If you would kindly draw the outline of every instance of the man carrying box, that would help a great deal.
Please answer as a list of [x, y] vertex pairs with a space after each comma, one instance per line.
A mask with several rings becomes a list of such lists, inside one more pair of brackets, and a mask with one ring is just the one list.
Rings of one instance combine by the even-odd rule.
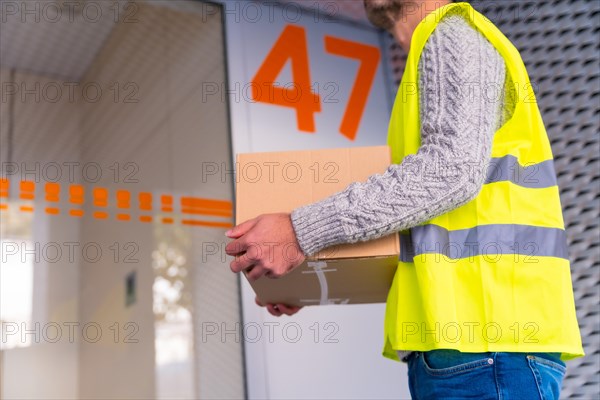
[[[366, 182], [350, 184], [345, 190], [318, 202], [295, 209], [291, 214], [266, 214], [240, 224], [226, 233], [233, 241], [226, 247], [227, 254], [240, 256], [230, 263], [233, 272], [247, 271], [249, 279], [283, 276], [319, 250], [337, 244], [371, 240], [395, 232], [401, 232], [401, 255], [386, 306], [384, 356], [408, 362], [409, 384], [413, 398], [558, 399], [566, 360], [584, 355], [575, 311], [564, 225], [550, 146], [523, 60], [508, 39], [488, 20], [466, 3], [453, 4], [446, 0], [364, 0], [370, 21], [392, 34], [409, 55], [391, 116], [388, 137], [393, 163], [384, 174], [371, 176]], [[300, 308], [277, 304], [266, 304], [271, 315], [293, 314]], [[255, 243], [279, 243], [262, 248], [260, 257], [243, 257], [245, 249]], [[293, 245], [298, 251], [298, 258], [285, 257], [282, 247]]]

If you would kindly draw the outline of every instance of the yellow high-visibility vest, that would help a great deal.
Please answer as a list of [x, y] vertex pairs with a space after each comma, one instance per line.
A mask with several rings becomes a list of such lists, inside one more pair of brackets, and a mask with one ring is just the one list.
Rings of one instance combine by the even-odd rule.
[[449, 12], [460, 12], [485, 36], [503, 57], [507, 70], [506, 88], [514, 88], [516, 101], [513, 116], [493, 135], [492, 158], [485, 183], [475, 199], [451, 211], [401, 233], [401, 257], [386, 303], [384, 356], [398, 360], [397, 350], [455, 349], [464, 352], [557, 352], [565, 360], [584, 355], [576, 316], [564, 225], [551, 148], [526, 69], [518, 51], [499, 29], [467, 3], [453, 3], [437, 9], [423, 19], [414, 32], [404, 74], [395, 101], [389, 127], [388, 141], [394, 163], [400, 163], [405, 156], [417, 153], [420, 143], [418, 63], [426, 41], [444, 15]]

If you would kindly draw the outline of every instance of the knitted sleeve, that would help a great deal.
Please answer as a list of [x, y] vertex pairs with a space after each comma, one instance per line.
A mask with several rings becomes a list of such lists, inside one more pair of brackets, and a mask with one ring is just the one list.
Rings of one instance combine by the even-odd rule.
[[473, 199], [478, 194], [485, 180], [485, 170], [490, 160], [492, 139], [501, 122], [503, 107], [503, 90], [505, 79], [505, 65], [501, 56], [483, 35], [460, 15], [445, 15], [427, 41], [418, 65], [421, 132], [421, 146], [416, 154], [405, 157], [400, 164], [393, 164], [382, 174], [373, 175], [365, 182], [351, 184], [344, 190], [321, 201], [295, 209], [290, 217], [301, 248], [306, 255], [311, 255], [326, 247], [336, 244], [370, 240], [415, 226], [458, 207]]

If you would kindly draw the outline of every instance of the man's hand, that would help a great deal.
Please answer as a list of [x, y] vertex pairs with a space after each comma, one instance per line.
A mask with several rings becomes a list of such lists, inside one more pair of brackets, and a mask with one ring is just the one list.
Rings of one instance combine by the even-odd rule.
[[289, 213], [280, 213], [276, 214], [264, 214], [240, 224], [225, 233], [230, 238], [236, 239], [225, 247], [226, 254], [237, 257], [230, 264], [231, 270], [236, 273], [246, 270], [249, 280], [255, 280], [264, 275], [271, 278], [277, 278], [284, 275], [301, 264], [306, 259], [299, 246], [294, 230]]
[[298, 312], [302, 307], [296, 306], [290, 306], [283, 304], [270, 304], [272, 303], [263, 304], [256, 296], [255, 300], [256, 304], [262, 307], [266, 306], [267, 310], [271, 315], [279, 317], [284, 314], [290, 316]]

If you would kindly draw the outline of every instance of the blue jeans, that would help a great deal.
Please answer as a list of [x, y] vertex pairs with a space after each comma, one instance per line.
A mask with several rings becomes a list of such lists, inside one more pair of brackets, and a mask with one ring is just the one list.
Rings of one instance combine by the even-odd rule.
[[409, 387], [413, 400], [428, 399], [442, 400], [476, 399], [529, 400], [538, 399], [547, 400], [559, 398], [562, 381], [566, 370], [565, 363], [559, 359], [559, 353], [512, 353], [506, 352], [464, 353], [454, 350], [434, 350], [425, 352], [413, 352], [408, 358], [408, 369]]

